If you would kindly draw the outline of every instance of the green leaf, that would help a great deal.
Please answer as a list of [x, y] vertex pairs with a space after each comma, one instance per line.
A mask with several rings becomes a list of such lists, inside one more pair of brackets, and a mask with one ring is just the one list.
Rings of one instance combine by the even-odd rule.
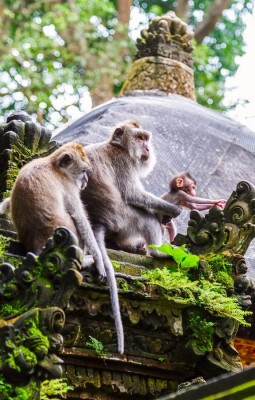
[[149, 247], [153, 248], [165, 254], [170, 255], [171, 255], [176, 263], [180, 266], [184, 268], [198, 268], [199, 263], [200, 259], [198, 256], [188, 253], [184, 245], [179, 247], [175, 247], [170, 244], [163, 244], [165, 245], [158, 246], [154, 245], [150, 245]]

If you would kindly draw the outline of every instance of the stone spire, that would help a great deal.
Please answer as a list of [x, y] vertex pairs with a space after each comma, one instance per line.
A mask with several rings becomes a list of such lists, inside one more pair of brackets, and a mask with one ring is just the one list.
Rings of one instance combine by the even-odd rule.
[[193, 73], [193, 62], [191, 54], [193, 48], [191, 41], [193, 34], [188, 28], [187, 24], [179, 19], [174, 12], [170, 12], [161, 17], [157, 17], [151, 21], [148, 28], [141, 31], [141, 38], [137, 39], [137, 45], [138, 51], [133, 65], [122, 89], [122, 94], [135, 90], [152, 90], [157, 89], [167, 93], [175, 93], [195, 100], [195, 93]]

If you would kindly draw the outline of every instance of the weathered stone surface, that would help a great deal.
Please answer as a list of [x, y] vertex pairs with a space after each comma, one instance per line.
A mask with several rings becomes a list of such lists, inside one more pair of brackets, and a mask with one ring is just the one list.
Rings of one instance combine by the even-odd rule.
[[[38, 257], [31, 254], [21, 260], [22, 264], [15, 268], [6, 262], [0, 266], [0, 286], [2, 326], [11, 328], [21, 312], [25, 313], [30, 309], [33, 316], [37, 307], [56, 306], [57, 316], [53, 325], [57, 330], [61, 329], [64, 342], [62, 348], [60, 336], [52, 336], [52, 331], [44, 331], [48, 336], [50, 341], [58, 338], [59, 345], [52, 348], [62, 357], [65, 374], [76, 389], [68, 395], [68, 399], [106, 399], [120, 399], [125, 395], [127, 399], [154, 399], [163, 394], [175, 391], [178, 384], [194, 376], [202, 374], [206, 378], [217, 375], [225, 371], [239, 371], [241, 367], [240, 358], [233, 344], [239, 324], [236, 319], [201, 308], [196, 302], [196, 291], [181, 286], [164, 288], [156, 284], [150, 284], [143, 272], [159, 267], [158, 261], [150, 258], [116, 251], [109, 251], [115, 269], [125, 335], [125, 354], [121, 357], [117, 352], [117, 342], [112, 315], [109, 289], [106, 284], [98, 284], [94, 269], [90, 267], [82, 268], [82, 252], [77, 246], [77, 239], [65, 229], [61, 228], [55, 234]], [[200, 274], [210, 277], [214, 272], [209, 267], [208, 261], [204, 258], [198, 270], [190, 270], [190, 284], [199, 280]], [[245, 276], [245, 269], [234, 264], [229, 276]], [[237, 287], [238, 298], [244, 299], [247, 285]], [[163, 261], [172, 269], [178, 271], [176, 263], [171, 259]], [[236, 288], [227, 287], [228, 296], [233, 296]], [[203, 339], [198, 337], [199, 323], [203, 329]], [[213, 337], [207, 330], [208, 323], [213, 325]], [[230, 267], [234, 257], [225, 256]], [[43, 365], [53, 371], [48, 362], [43, 361]], [[8, 350], [1, 358], [8, 357]], [[10, 380], [7, 370], [5, 377]], [[246, 306], [249, 299], [246, 295]]]
[[175, 93], [195, 100], [195, 93], [193, 73], [193, 63], [191, 53], [193, 49], [191, 42], [193, 34], [188, 28], [187, 24], [180, 20], [172, 11], [161, 17], [154, 18], [150, 23], [148, 29], [141, 30], [141, 38], [137, 38], [137, 45], [138, 51], [135, 57], [135, 61], [129, 73], [125, 83], [120, 94], [125, 94], [134, 90], [159, 90], [165, 93]]
[[122, 89], [122, 94], [135, 90], [152, 90], [157, 89], [167, 93], [177, 93], [183, 96], [195, 100], [195, 94], [193, 73], [193, 69], [177, 61], [159, 56], [156, 57], [145, 57], [135, 61], [124, 85]]

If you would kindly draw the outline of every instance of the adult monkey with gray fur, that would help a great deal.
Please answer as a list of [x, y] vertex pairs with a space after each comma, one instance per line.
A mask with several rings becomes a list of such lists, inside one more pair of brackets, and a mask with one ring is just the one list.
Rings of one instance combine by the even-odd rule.
[[89, 167], [89, 160], [83, 146], [75, 142], [67, 143], [47, 157], [36, 159], [28, 163], [21, 169], [13, 187], [10, 198], [1, 203], [0, 212], [6, 212], [11, 211], [11, 217], [17, 230], [19, 238], [27, 250], [38, 254], [47, 241], [53, 234], [56, 228], [63, 226], [68, 228], [77, 235], [80, 245], [85, 247], [93, 257], [99, 274], [99, 278], [107, 277], [110, 290], [112, 305], [118, 340], [118, 350], [122, 355], [124, 351], [124, 337], [118, 298], [117, 286], [111, 262], [100, 250], [90, 225], [86, 212], [80, 198], [80, 190], [86, 186], [88, 181], [87, 174]]
[[[152, 170], [155, 164], [156, 160], [151, 142], [151, 133], [143, 129], [137, 121], [129, 120], [124, 122], [115, 128], [109, 140], [99, 143], [86, 146], [86, 151], [91, 163], [93, 172], [89, 174], [88, 187], [82, 193], [82, 197], [90, 217], [95, 235], [103, 256], [107, 256], [105, 245], [105, 239], [110, 239], [124, 250], [132, 248], [135, 252], [140, 246], [151, 244], [159, 245], [163, 243], [163, 230], [157, 216], [158, 212], [166, 214], [172, 218], [180, 214], [180, 208], [165, 201], [144, 190], [140, 179], [147, 176]], [[150, 255], [161, 256], [155, 249], [148, 249]]]

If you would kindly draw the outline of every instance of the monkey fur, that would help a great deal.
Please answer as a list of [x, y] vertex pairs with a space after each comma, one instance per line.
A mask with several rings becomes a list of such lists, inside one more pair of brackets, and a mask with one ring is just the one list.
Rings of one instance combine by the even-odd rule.
[[[99, 235], [101, 241], [99, 246], [105, 247], [104, 240], [109, 239], [125, 250], [131, 246], [134, 251], [137, 247], [141, 247], [141, 243], [159, 245], [163, 244], [163, 230], [158, 218], [157, 213], [167, 214], [170, 218], [176, 217], [180, 212], [180, 207], [174, 206], [144, 190], [141, 180], [142, 177], [146, 177], [154, 167], [156, 159], [151, 141], [151, 133], [143, 129], [137, 121], [129, 120], [121, 123], [116, 127], [108, 140], [103, 142], [86, 146], [86, 151], [91, 162], [93, 173], [89, 173], [88, 187], [82, 193], [82, 198], [85, 204], [94, 228], [95, 236]], [[153, 249], [147, 249], [150, 255], [164, 257], [160, 253]]]
[[87, 185], [88, 179], [87, 173], [89, 169], [90, 162], [84, 149], [80, 144], [72, 142], [65, 144], [49, 156], [31, 161], [21, 169], [12, 189], [10, 200], [5, 200], [2, 204], [2, 211], [5, 212], [10, 206], [12, 219], [17, 230], [19, 238], [27, 250], [38, 254], [47, 241], [58, 227], [62, 226], [68, 228], [77, 235], [81, 246], [85, 246], [89, 253], [93, 256], [100, 279], [107, 276], [110, 292], [118, 340], [118, 350], [122, 355], [124, 351], [124, 337], [119, 304], [117, 286], [113, 268], [110, 260], [100, 249], [94, 235], [83, 204], [80, 198], [80, 191]]
[[165, 193], [161, 196], [162, 199], [169, 202], [173, 204], [180, 205], [188, 208], [192, 210], [194, 209], [199, 210], [205, 210], [210, 208], [214, 205], [218, 205], [221, 209], [226, 202], [225, 199], [212, 200], [210, 199], [198, 197], [196, 195], [196, 180], [187, 172], [182, 172], [177, 175], [170, 180], [169, 185], [169, 191]]
[[[181, 172], [170, 180], [169, 185], [169, 191], [160, 196], [160, 198], [170, 203], [183, 206], [188, 208], [191, 210], [198, 210], [200, 211], [210, 209], [214, 205], [223, 208], [227, 201], [223, 199], [214, 200], [198, 197], [196, 195], [196, 180], [191, 176], [189, 172]], [[159, 217], [165, 226], [168, 231], [170, 240], [171, 243], [173, 241], [177, 233], [177, 230], [174, 222], [170, 220], [168, 216], [164, 215]]]

